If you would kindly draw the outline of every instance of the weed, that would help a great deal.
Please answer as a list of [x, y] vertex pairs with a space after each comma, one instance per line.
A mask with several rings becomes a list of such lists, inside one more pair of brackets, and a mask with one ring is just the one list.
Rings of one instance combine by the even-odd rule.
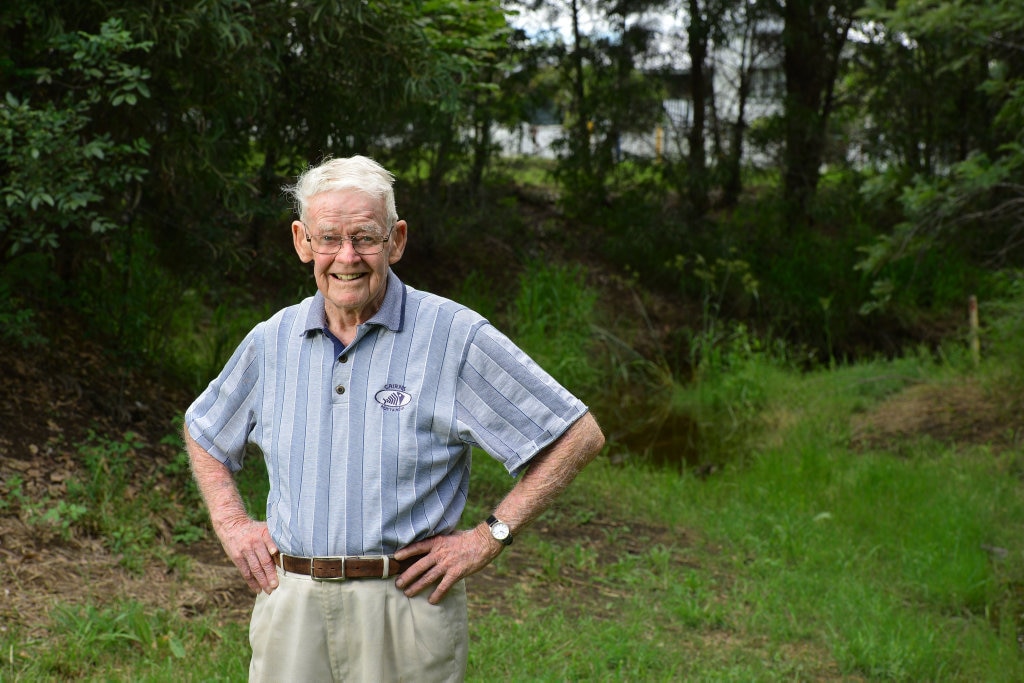
[[86, 516], [89, 509], [82, 505], [61, 500], [41, 514], [37, 509], [29, 517], [29, 524], [44, 524], [57, 529], [64, 540], [71, 538], [73, 526]]
[[13, 475], [3, 483], [4, 492], [2, 497], [0, 497], [0, 511], [5, 511], [15, 509], [21, 509], [28, 503], [28, 499], [23, 490], [24, 480], [20, 475]]

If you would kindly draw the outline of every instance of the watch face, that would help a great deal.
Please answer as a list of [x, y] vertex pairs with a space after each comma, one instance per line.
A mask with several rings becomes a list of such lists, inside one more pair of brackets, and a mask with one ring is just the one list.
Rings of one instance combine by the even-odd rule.
[[492, 536], [498, 540], [503, 540], [509, 536], [510, 530], [506, 523], [498, 522], [491, 526]]

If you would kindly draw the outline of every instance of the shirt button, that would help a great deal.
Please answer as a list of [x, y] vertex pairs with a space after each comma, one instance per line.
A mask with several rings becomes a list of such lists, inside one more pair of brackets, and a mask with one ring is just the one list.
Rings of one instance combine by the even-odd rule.
[[339, 356], [338, 361], [341, 363], [346, 363], [348, 359], [347, 355], [343, 354]]
[[344, 386], [340, 385], [336, 386], [336, 391], [339, 395], [344, 393], [346, 391], [345, 390]]

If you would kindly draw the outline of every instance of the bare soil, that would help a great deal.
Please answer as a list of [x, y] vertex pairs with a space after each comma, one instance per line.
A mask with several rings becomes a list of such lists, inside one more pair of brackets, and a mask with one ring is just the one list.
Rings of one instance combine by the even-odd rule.
[[975, 379], [963, 378], [952, 384], [914, 384], [889, 397], [870, 411], [854, 416], [851, 426], [852, 444], [859, 448], [880, 448], [898, 453], [917, 438], [926, 437], [938, 442], [963, 446], [985, 444], [996, 452], [1019, 445], [1024, 439], [1024, 405], [1018, 397], [986, 387]]

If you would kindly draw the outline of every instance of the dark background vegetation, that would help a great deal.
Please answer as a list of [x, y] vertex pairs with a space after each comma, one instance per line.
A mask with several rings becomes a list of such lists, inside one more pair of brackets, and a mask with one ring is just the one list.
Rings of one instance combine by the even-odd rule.
[[[968, 294], [1000, 299], [1018, 280], [1024, 195], [1021, 172], [1024, 107], [1024, 12], [1013, 2], [737, 2], [730, 0], [594, 3], [608, 26], [589, 35], [575, 22], [570, 38], [512, 30], [497, 2], [192, 1], [179, 3], [11, 0], [0, 11], [0, 205], [0, 321], [3, 338], [40, 352], [70, 316], [126, 364], [140, 364], [197, 388], [224, 350], [197, 359], [168, 349], [182, 326], [232, 318], [235, 311], [290, 303], [310, 285], [286, 251], [289, 210], [279, 189], [307, 165], [329, 155], [370, 154], [396, 172], [401, 210], [413, 226], [413, 249], [400, 269], [409, 282], [453, 295], [474, 272], [495, 290], [533, 259], [563, 258], [593, 264], [628, 287], [653, 293], [680, 312], [641, 352], [660, 356], [680, 378], [693, 370], [693, 332], [707, 331], [709, 316], [737, 322], [805, 351], [808, 362], [842, 361], [932, 342], [961, 328]], [[665, 40], [674, 41], [673, 72], [688, 88], [693, 115], [679, 154], [622, 159], [613, 152], [619, 136], [661, 121], [667, 69], [654, 63]], [[494, 126], [519, 124], [543, 109], [557, 113], [566, 135], [534, 194], [523, 189], [527, 174], [499, 154], [490, 137]], [[740, 109], [714, 108], [728, 97], [744, 99], [756, 64], [771, 58], [785, 73], [775, 115], [749, 121]], [[730, 67], [738, 80], [729, 94], [712, 77], [726, 47], [744, 46]], [[649, 17], [661, 11], [686, 15], [685, 35], [659, 35]], [[538, 3], [540, 15], [577, 19], [578, 3]]]

